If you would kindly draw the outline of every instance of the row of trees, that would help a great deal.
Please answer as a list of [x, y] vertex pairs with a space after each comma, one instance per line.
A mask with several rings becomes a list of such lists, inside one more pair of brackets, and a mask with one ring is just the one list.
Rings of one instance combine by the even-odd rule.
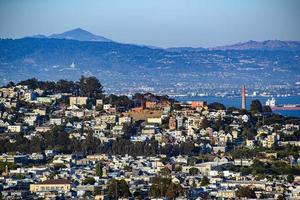
[[[162, 197], [166, 197], [169, 199], [174, 199], [181, 196], [184, 196], [184, 190], [181, 186], [180, 184], [176, 184], [172, 182], [171, 178], [169, 178], [157, 176], [151, 179], [151, 185], [149, 193], [149, 196], [156, 198]], [[113, 179], [108, 182], [107, 186], [108, 192], [108, 197], [111, 199], [126, 198], [134, 196], [135, 198], [142, 199], [143, 197], [142, 193], [138, 191], [136, 191], [132, 194], [129, 189], [129, 187], [126, 181], [122, 179], [121, 180]]]
[[96, 138], [90, 132], [87, 136], [85, 140], [81, 141], [74, 139], [70, 139], [68, 133], [66, 133], [63, 126], [54, 126], [51, 131], [49, 131], [39, 136], [32, 137], [31, 141], [25, 138], [24, 138], [22, 134], [18, 134], [15, 139], [15, 143], [11, 143], [6, 139], [0, 139], [0, 153], [11, 152], [17, 152], [27, 153], [42, 152], [47, 149], [54, 149], [58, 150], [63, 153], [70, 153], [81, 152], [85, 154], [102, 153], [112, 154], [117, 155], [123, 155], [127, 154], [135, 156], [143, 155], [146, 156], [152, 156], [156, 155], [160, 153], [169, 155], [170, 156], [182, 154], [185, 155], [196, 155], [200, 153], [201, 149], [199, 147], [195, 147], [193, 142], [187, 142], [175, 145], [169, 144], [163, 147], [159, 148], [158, 142], [154, 139], [144, 142], [132, 142], [128, 139], [120, 138], [112, 142], [102, 144], [100, 140]]
[[[81, 78], [77, 81], [60, 80], [56, 82], [54, 81], [40, 81], [35, 78], [28, 79], [20, 82], [16, 85], [26, 85], [31, 89], [35, 90], [35, 89], [39, 88], [46, 91], [48, 93], [72, 93], [72, 94], [85, 96], [92, 97], [96, 97], [103, 94], [103, 87], [99, 80], [95, 77], [87, 77], [81, 76]], [[13, 86], [15, 85], [12, 81], [6, 86]]]

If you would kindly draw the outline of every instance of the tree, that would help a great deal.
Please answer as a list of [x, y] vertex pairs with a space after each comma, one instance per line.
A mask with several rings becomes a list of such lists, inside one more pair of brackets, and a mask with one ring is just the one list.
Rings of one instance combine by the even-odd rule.
[[246, 198], [256, 198], [256, 196], [254, 190], [249, 187], [241, 187], [234, 193], [236, 193], [236, 197], [243, 198], [243, 197]]
[[194, 175], [198, 174], [198, 170], [199, 172], [198, 168], [192, 167], [194, 168], [190, 168], [189, 170], [189, 174], [193, 176]]
[[134, 191], [133, 195], [135, 199], [144, 199], [141, 191], [139, 190], [141, 189], [136, 189], [138, 190]]
[[30, 89], [34, 89], [38, 88], [38, 80], [35, 78], [30, 78], [32, 79], [28, 79], [24, 81], [19, 82], [18, 85], [27, 85]]
[[164, 167], [166, 168], [162, 168], [159, 173], [164, 177], [166, 177], [170, 176], [171, 172], [168, 168]]
[[226, 108], [223, 104], [216, 102], [212, 103], [207, 106], [211, 109], [218, 110], [226, 110]]
[[211, 126], [210, 125], [210, 124], [208, 120], [206, 119], [208, 118], [204, 118], [201, 122], [201, 128], [205, 129]]
[[257, 99], [256, 99], [252, 101], [250, 107], [250, 111], [253, 113], [258, 113], [262, 112], [262, 106], [261, 102]]
[[56, 86], [56, 92], [66, 93], [70, 93], [73, 92], [74, 87], [74, 83], [71, 81], [60, 79], [62, 80], [57, 81]]
[[262, 108], [262, 112], [267, 113], [272, 113], [272, 110], [270, 106], [263, 106]]
[[109, 181], [107, 185], [108, 193], [108, 197], [114, 199], [122, 198], [126, 198], [131, 197], [131, 193], [129, 189], [129, 187], [126, 181], [123, 179], [119, 180], [113, 179]]
[[12, 81], [11, 81], [4, 87], [14, 87], [15, 85], [16, 84]]
[[277, 198], [277, 200], [285, 200], [286, 199], [283, 195], [279, 195]]
[[155, 177], [151, 179], [150, 196], [155, 198], [162, 197], [166, 197], [169, 199], [174, 199], [180, 196], [184, 195], [184, 191], [180, 184], [176, 184], [172, 182], [171, 178]]
[[294, 181], [294, 176], [291, 174], [289, 174], [286, 179], [289, 183], [293, 183]]
[[92, 97], [101, 96], [103, 92], [103, 87], [99, 81], [96, 77], [87, 77], [81, 76], [80, 81], [79, 79], [79, 83], [80, 91], [81, 95], [89, 97]]
[[181, 172], [182, 170], [182, 166], [178, 165], [180, 166], [176, 166], [175, 169], [176, 172]]
[[97, 163], [96, 168], [96, 175], [100, 177], [102, 177], [103, 171], [103, 164], [101, 161]]
[[171, 183], [168, 188], [165, 195], [168, 199], [176, 199], [177, 197], [182, 196], [184, 192], [183, 193], [183, 189], [180, 184], [176, 184], [171, 182]]
[[88, 177], [84, 179], [83, 184], [84, 185], [94, 185], [95, 181], [96, 180], [92, 177]]
[[209, 180], [207, 176], [203, 176], [203, 177], [201, 181], [201, 186], [205, 186], [209, 184]]

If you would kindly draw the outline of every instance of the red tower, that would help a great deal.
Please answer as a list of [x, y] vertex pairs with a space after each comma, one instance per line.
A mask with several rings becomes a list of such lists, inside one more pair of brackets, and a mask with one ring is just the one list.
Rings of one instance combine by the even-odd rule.
[[242, 87], [242, 109], [246, 109], [246, 89], [244, 84]]

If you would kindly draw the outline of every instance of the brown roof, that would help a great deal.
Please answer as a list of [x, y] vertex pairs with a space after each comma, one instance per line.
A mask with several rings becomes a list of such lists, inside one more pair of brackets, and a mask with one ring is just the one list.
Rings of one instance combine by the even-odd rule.
[[66, 179], [51, 179], [44, 181], [38, 184], [54, 184], [52, 185], [61, 184], [71, 184], [71, 181], [70, 181]]

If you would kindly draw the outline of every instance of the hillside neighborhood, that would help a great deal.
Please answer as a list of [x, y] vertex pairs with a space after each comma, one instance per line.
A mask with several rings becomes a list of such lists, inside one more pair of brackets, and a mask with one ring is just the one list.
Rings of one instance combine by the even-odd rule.
[[264, 106], [257, 100], [253, 100], [249, 110], [225, 106], [217, 102], [206, 102], [201, 100], [189, 102], [179, 102], [166, 96], [149, 93], [142, 94], [138, 93], [131, 96], [119, 96], [107, 93], [97, 78], [83, 76], [77, 81], [40, 81], [34, 78], [22, 81], [16, 84], [12, 82], [0, 88], [0, 199], [176, 199], [237, 199], [242, 198], [259, 199], [300, 199], [300, 118], [283, 116], [273, 113], [269, 106]]

